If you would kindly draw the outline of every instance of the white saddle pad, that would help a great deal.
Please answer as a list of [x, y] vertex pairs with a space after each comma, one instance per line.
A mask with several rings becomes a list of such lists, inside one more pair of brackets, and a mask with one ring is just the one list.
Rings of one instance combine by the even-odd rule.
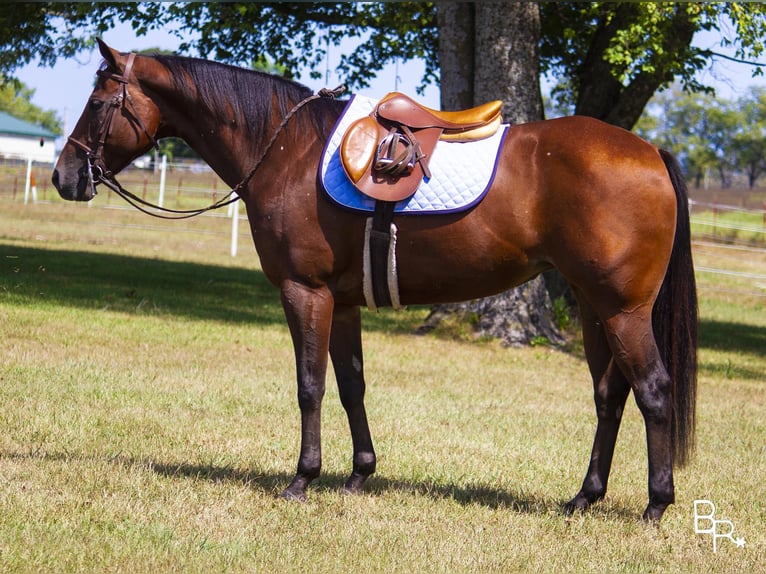
[[[454, 142], [438, 141], [429, 165], [432, 176], [430, 180], [423, 180], [414, 195], [397, 203], [394, 212], [404, 214], [417, 214], [424, 213], [441, 214], [459, 212], [470, 208], [480, 202], [491, 185], [495, 174], [498, 151], [504, 140], [508, 124], [502, 126], [494, 136], [474, 142]], [[374, 212], [375, 200], [361, 193], [347, 176], [341, 164], [339, 148], [344, 133], [352, 122], [371, 113], [378, 101], [362, 96], [353, 96], [339, 119], [325, 147], [320, 166], [320, 180], [329, 197], [341, 207], [362, 212]]]

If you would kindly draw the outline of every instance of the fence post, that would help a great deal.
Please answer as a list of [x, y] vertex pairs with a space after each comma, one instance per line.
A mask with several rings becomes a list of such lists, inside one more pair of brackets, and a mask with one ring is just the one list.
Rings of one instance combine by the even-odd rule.
[[718, 206], [717, 197], [714, 197], [713, 202], [713, 236], [717, 236], [717, 228], [718, 210]]
[[238, 241], [238, 233], [239, 211], [239, 201], [236, 201], [229, 205], [234, 208], [231, 210], [232, 216], [231, 243], [231, 248], [230, 252], [232, 257], [236, 257], [237, 253]]
[[33, 202], [36, 203], [37, 201], [37, 196], [36, 183], [34, 179], [34, 175], [32, 171], [32, 157], [28, 158], [25, 183], [24, 200], [25, 206], [29, 200], [30, 191], [31, 193]]
[[167, 156], [163, 155], [161, 160], [160, 173], [159, 195], [158, 202], [158, 207], [163, 207], [165, 187], [166, 183], [167, 161]]

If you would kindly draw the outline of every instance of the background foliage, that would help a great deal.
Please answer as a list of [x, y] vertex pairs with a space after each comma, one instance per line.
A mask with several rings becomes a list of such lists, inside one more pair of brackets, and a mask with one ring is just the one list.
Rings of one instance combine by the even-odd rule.
[[[341, 59], [339, 73], [353, 87], [363, 86], [392, 60], [420, 58], [425, 62], [424, 83], [446, 81], [439, 77], [437, 6], [435, 2], [209, 3], [40, 2], [0, 4], [0, 73], [11, 78], [13, 71], [37, 58], [43, 66], [54, 64], [57, 57], [71, 57], [94, 42], [94, 37], [113, 27], [116, 21], [129, 22], [138, 35], [152, 29], [163, 29], [182, 38], [180, 51], [245, 66], [265, 56], [293, 77], [301, 68], [320, 69], [328, 47], [351, 37], [356, 42]], [[581, 112], [630, 128], [653, 93], [678, 79], [684, 87], [694, 91], [707, 89], [695, 79], [695, 74], [721, 56], [754, 62], [763, 54], [766, 31], [766, 6], [759, 3], [717, 2], [712, 3], [656, 2], [541, 3], [541, 71], [557, 79], [553, 97]], [[720, 30], [723, 44], [734, 49], [734, 56], [724, 56], [712, 50], [690, 45], [695, 32]]]
[[681, 161], [689, 179], [698, 187], [714, 176], [723, 188], [731, 187], [736, 177], [742, 178], [750, 188], [754, 187], [759, 177], [766, 172], [766, 88], [752, 88], [745, 96], [732, 100], [715, 97], [708, 93], [687, 93], [676, 86], [671, 89], [660, 93], [652, 101], [636, 128], [637, 133], [659, 146], [672, 151]]

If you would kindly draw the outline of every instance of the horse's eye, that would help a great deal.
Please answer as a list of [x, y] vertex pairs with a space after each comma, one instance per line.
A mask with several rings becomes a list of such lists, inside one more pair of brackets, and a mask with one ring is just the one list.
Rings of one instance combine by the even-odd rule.
[[103, 101], [94, 99], [89, 101], [89, 107], [90, 111], [94, 112], [98, 112], [103, 107], [104, 103]]

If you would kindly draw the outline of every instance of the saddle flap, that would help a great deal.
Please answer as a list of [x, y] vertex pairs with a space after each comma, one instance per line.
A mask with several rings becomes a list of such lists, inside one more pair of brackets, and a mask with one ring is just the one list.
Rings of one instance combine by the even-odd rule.
[[501, 123], [500, 111], [502, 104], [498, 101], [460, 112], [442, 112], [425, 107], [403, 94], [393, 91], [383, 98], [375, 107], [370, 115], [360, 118], [351, 124], [342, 138], [339, 153], [343, 170], [357, 189], [368, 196], [381, 201], [400, 201], [413, 195], [421, 183], [430, 179], [429, 162], [440, 138], [447, 140], [464, 142], [484, 139], [495, 134]]
[[357, 120], [351, 124], [342, 139], [340, 147], [341, 164], [350, 180], [356, 184], [371, 167], [380, 138], [378, 123], [370, 115]]
[[[383, 201], [400, 201], [413, 195], [426, 175], [420, 162], [413, 165], [411, 170], [399, 176], [393, 176], [380, 173], [374, 169], [379, 146], [389, 133], [387, 128], [383, 126], [372, 116], [365, 116], [353, 122], [349, 127], [341, 140], [340, 151], [341, 164], [345, 173], [359, 191], [372, 198]], [[438, 141], [441, 129], [431, 128], [417, 131], [417, 140], [420, 147], [429, 158]], [[387, 156], [395, 158], [405, 153], [404, 143], [395, 138], [391, 143], [396, 147], [386, 150]]]

